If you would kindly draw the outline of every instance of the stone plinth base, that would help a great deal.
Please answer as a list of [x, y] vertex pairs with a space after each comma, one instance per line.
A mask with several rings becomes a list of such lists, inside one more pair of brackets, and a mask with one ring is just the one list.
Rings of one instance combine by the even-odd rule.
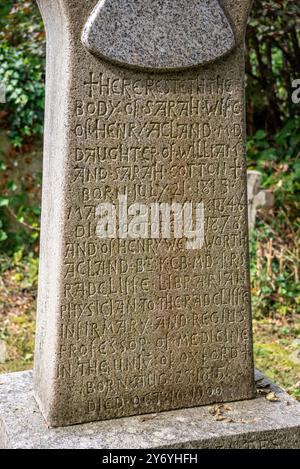
[[[260, 386], [270, 383], [270, 390], [274, 392], [279, 400], [275, 402], [267, 400], [264, 394], [253, 400], [231, 403], [224, 406], [208, 406], [147, 415], [53, 429], [47, 427], [32, 396], [32, 372], [20, 372], [0, 376], [0, 448], [55, 449], [63, 448], [72, 449], [148, 449], [162, 448], [177, 449], [232, 448], [300, 448], [300, 404], [267, 380], [260, 381]], [[257, 374], [256, 381], [263, 377]]]

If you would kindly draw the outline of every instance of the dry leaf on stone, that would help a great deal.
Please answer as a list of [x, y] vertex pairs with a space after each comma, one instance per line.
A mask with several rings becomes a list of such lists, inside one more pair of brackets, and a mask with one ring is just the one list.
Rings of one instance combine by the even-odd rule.
[[279, 401], [279, 399], [277, 395], [273, 392], [271, 392], [266, 395], [266, 399], [271, 402], [275, 402]]
[[217, 421], [222, 421], [226, 420], [226, 417], [222, 415], [217, 415], [215, 419]]
[[139, 419], [141, 422], [145, 422], [153, 419], [157, 417], [158, 414], [150, 414], [148, 415], [147, 415], [139, 417]]
[[214, 416], [218, 416], [223, 414], [224, 410], [224, 408], [223, 404], [219, 404], [215, 405], [212, 409], [210, 409], [209, 413]]
[[220, 421], [224, 423], [235, 423], [234, 420], [223, 415], [218, 415], [220, 416], [217, 416], [215, 420], [218, 421]]
[[228, 423], [237, 423], [231, 418], [227, 418], [225, 422]]

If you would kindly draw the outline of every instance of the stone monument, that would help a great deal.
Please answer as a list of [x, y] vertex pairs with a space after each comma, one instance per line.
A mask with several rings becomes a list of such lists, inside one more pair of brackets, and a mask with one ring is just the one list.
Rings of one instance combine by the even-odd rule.
[[[300, 406], [284, 394], [279, 405], [256, 397], [253, 363], [248, 251], [247, 186], [245, 155], [244, 40], [251, 0], [38, 0], [47, 31], [47, 79], [41, 248], [34, 381], [34, 392], [41, 414], [31, 396], [32, 380], [30, 373], [7, 375], [4, 380], [4, 396], [0, 405], [0, 447], [91, 447], [104, 448], [195, 447], [275, 447], [299, 445]], [[230, 420], [222, 416], [229, 408], [233, 411]], [[46, 428], [41, 412], [49, 427], [63, 427], [80, 424], [69, 428]], [[221, 405], [215, 412], [208, 404]]]
[[250, 2], [159, 0], [53, 1], [39, 0], [47, 32], [48, 48], [44, 183], [36, 358], [35, 365], [35, 395], [48, 425], [60, 426], [221, 402], [254, 398], [248, 259], [244, 89], [244, 36]]

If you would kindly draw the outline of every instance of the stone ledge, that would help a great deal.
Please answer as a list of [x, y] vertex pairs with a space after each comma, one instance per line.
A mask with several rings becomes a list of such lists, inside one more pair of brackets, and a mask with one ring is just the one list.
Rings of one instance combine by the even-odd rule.
[[[42, 418], [32, 395], [32, 372], [25, 372], [0, 375], [0, 449], [58, 449], [62, 448], [73, 449], [153, 449], [157, 448], [182, 449], [227, 448], [300, 448], [300, 404], [280, 389], [265, 379], [279, 398], [279, 402], [270, 402], [263, 397], [248, 401], [229, 403], [225, 421], [217, 421], [211, 412], [213, 406], [209, 406], [165, 412], [160, 414], [133, 417], [61, 428], [49, 429]], [[261, 379], [263, 375], [257, 374], [256, 379]]]

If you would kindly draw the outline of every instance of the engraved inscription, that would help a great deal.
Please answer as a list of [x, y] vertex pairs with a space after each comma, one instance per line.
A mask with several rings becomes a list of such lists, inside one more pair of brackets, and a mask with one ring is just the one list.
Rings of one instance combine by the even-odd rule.
[[244, 34], [251, 1], [213, 0], [108, 0], [101, 2], [94, 0], [38, 0], [48, 31], [47, 99], [43, 203], [35, 376], [35, 395], [49, 426], [58, 426], [250, 398], [254, 397], [248, 250], [245, 150], [244, 57]]
[[[246, 206], [246, 189], [240, 182], [244, 170], [242, 116], [243, 104], [238, 97], [232, 98], [237, 79], [223, 79], [219, 74], [211, 81], [196, 73], [186, 77], [155, 76], [145, 79], [130, 74], [125, 78], [92, 70], [87, 72], [82, 83], [82, 97], [73, 100], [74, 120], [72, 126], [74, 145], [71, 155], [68, 179], [70, 198], [66, 210], [68, 228], [64, 244], [63, 299], [61, 306], [60, 357], [55, 380], [79, 380], [84, 412], [92, 419], [138, 412], [145, 412], [194, 405], [226, 398], [230, 384], [230, 368], [234, 365], [238, 380], [243, 376], [251, 347], [249, 333], [249, 299], [247, 265]], [[152, 237], [148, 231], [136, 240], [130, 232], [123, 236], [119, 219], [114, 218], [113, 236], [99, 240], [99, 204], [115, 204], [126, 193], [126, 203], [162, 204], [192, 202], [202, 202], [205, 207], [205, 233], [203, 243], [199, 249], [188, 251], [184, 239]], [[76, 204], [71, 197], [76, 193]]]

